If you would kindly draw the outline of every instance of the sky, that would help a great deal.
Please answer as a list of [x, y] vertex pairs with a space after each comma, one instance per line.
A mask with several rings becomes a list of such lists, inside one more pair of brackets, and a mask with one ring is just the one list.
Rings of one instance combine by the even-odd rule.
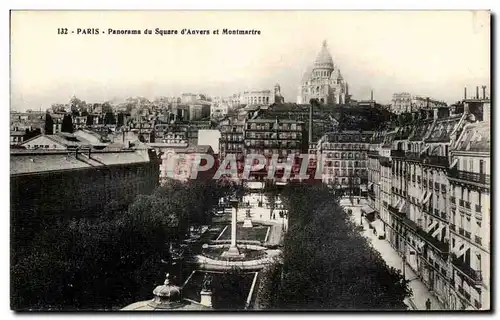
[[[158, 96], [177, 96], [183, 93], [204, 93], [210, 96], [227, 95], [247, 90], [271, 89], [279, 82], [286, 102], [296, 102], [299, 88], [304, 72], [314, 61], [325, 39], [335, 63], [348, 83], [354, 99], [369, 99], [371, 89], [377, 102], [389, 103], [393, 92], [404, 92], [431, 97], [451, 103], [462, 99], [465, 85], [471, 95], [475, 92], [475, 86], [490, 85], [490, 14], [484, 11], [190, 11], [13, 11], [11, 15], [11, 110], [45, 110], [53, 103], [67, 103], [73, 95], [88, 102], [121, 101], [128, 97], [143, 96], [151, 99]], [[195, 29], [212, 31], [216, 29], [260, 29], [261, 35], [155, 35], [154, 29]], [[109, 29], [154, 30], [152, 35], [119, 35], [107, 34]], [[78, 29], [99, 28], [100, 35], [76, 35]], [[58, 28], [68, 28], [68, 34], [58, 34]]]

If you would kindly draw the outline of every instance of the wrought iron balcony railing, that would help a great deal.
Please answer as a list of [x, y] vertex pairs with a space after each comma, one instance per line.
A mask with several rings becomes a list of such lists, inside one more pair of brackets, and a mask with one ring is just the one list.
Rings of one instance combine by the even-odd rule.
[[393, 157], [404, 158], [405, 156], [405, 151], [401, 150], [391, 150], [391, 157]]
[[447, 157], [441, 156], [427, 156], [422, 159], [423, 164], [425, 164], [435, 166], [443, 167], [447, 168], [449, 166], [449, 162]]
[[480, 270], [476, 270], [474, 269], [462, 259], [458, 258], [453, 253], [452, 258], [452, 263], [455, 268], [460, 272], [472, 280], [473, 284], [477, 285], [481, 284], [482, 280], [482, 274]]
[[458, 179], [466, 181], [478, 183], [488, 185], [490, 184], [490, 175], [486, 174], [469, 172], [465, 171], [461, 171], [456, 169], [452, 169], [448, 170], [448, 176]]

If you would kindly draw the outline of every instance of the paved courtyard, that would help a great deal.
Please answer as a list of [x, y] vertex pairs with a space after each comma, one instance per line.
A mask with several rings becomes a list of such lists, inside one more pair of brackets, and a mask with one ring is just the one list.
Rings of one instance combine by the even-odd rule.
[[[431, 302], [431, 310], [443, 310], [442, 306], [434, 296], [422, 282], [418, 278], [414, 271], [406, 265], [405, 267], [406, 279], [412, 280], [409, 285], [413, 291], [413, 295], [408, 301], [411, 308], [418, 310], [426, 310], [425, 303], [429, 298]], [[368, 227], [368, 222], [363, 219], [362, 223], [364, 227], [363, 235], [370, 240], [374, 248], [379, 251], [388, 266], [402, 270], [403, 262], [401, 256], [392, 247], [388, 241], [380, 239]], [[359, 206], [356, 200], [354, 200], [355, 206], [352, 205], [348, 199], [342, 199], [340, 203], [343, 207], [352, 209], [353, 211], [352, 220], [358, 225], [360, 224], [361, 214], [361, 207], [367, 204], [361, 199]]]

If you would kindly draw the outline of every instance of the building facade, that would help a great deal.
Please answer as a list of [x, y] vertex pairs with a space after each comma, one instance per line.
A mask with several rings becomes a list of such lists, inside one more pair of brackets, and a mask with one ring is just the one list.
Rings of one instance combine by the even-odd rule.
[[452, 163], [448, 172], [448, 178], [450, 185], [449, 207], [451, 212], [450, 219], [451, 261], [452, 268], [451, 272], [450, 308], [455, 309], [490, 309], [491, 269], [490, 259], [491, 245], [490, 241], [491, 217], [490, 199], [491, 169], [490, 155], [491, 151], [490, 108], [490, 101], [486, 99], [471, 99], [465, 101], [467, 110], [474, 104], [483, 104], [483, 117], [476, 122], [466, 125], [461, 134], [451, 146], [450, 150]]
[[406, 113], [410, 113], [415, 112], [421, 109], [432, 109], [442, 107], [446, 107], [448, 103], [427, 97], [420, 96], [405, 92], [400, 93], [394, 93], [392, 97], [391, 111], [396, 114]]
[[225, 158], [227, 154], [235, 154], [238, 160], [244, 156], [244, 135], [245, 121], [234, 119], [226, 119], [220, 123], [219, 129], [221, 133], [221, 137], [219, 141], [219, 153], [221, 158]]
[[[490, 273], [489, 237], [490, 219], [489, 194], [490, 137], [489, 120], [490, 101], [486, 98], [466, 100], [448, 108], [421, 109], [412, 113], [412, 119], [405, 123], [399, 121], [395, 128], [375, 134], [372, 139], [369, 168], [369, 192], [368, 203], [380, 219], [379, 233], [383, 231], [387, 239], [446, 309], [489, 309]], [[377, 157], [380, 165], [375, 164]]]
[[344, 131], [329, 133], [319, 140], [316, 146], [317, 152], [324, 157], [328, 158], [328, 162], [323, 170], [322, 179], [324, 183], [331, 185], [336, 189], [341, 189], [350, 194], [359, 196], [367, 193], [368, 171], [368, 160], [367, 153], [369, 150], [369, 141], [374, 132], [368, 131], [342, 130]]
[[339, 68], [334, 63], [331, 55], [327, 47], [326, 41], [324, 41], [321, 49], [312, 67], [307, 70], [303, 77], [301, 85], [299, 88], [299, 95], [296, 102], [299, 104], [309, 103], [310, 99], [316, 99], [322, 104], [329, 104], [333, 105], [338, 104], [345, 104], [349, 97], [348, 90], [348, 85], [344, 80]]
[[10, 154], [11, 227], [13, 238], [13, 250], [23, 245], [23, 239], [29, 238], [43, 227], [44, 223], [51, 223], [79, 216], [94, 216], [99, 215], [110, 209], [122, 209], [127, 207], [135, 198], [139, 194], [147, 194], [153, 191], [158, 184], [159, 166], [155, 155], [146, 150], [100, 151], [75, 151], [19, 150]]

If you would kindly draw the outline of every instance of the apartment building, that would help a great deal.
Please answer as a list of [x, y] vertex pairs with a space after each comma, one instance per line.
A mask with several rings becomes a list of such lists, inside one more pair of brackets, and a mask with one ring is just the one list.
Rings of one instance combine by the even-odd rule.
[[335, 189], [340, 189], [356, 195], [361, 195], [367, 192], [367, 176], [368, 172], [367, 168], [368, 164], [367, 152], [369, 151], [370, 139], [374, 133], [371, 131], [347, 130], [342, 130], [344, 131], [328, 133], [319, 141], [317, 148], [320, 153], [329, 160], [324, 169], [322, 177], [323, 182], [334, 186]]
[[385, 228], [387, 239], [443, 305], [450, 309], [489, 309], [489, 251], [489, 231], [490, 225], [489, 188], [490, 131], [489, 127], [490, 107], [489, 99], [482, 99], [470, 99], [456, 105], [431, 109], [422, 109], [412, 114], [412, 118], [405, 123], [400, 121], [395, 129], [374, 134], [369, 150], [368, 201], [370, 208], [378, 214], [382, 223], [379, 228]]
[[450, 188], [449, 206], [451, 214], [450, 219], [451, 258], [452, 271], [451, 278], [450, 306], [454, 309], [490, 309], [490, 254], [491, 250], [490, 241], [491, 216], [490, 201], [491, 168], [490, 157], [491, 148], [490, 109], [490, 101], [486, 99], [465, 100], [466, 111], [476, 104], [482, 104], [483, 117], [474, 123], [467, 124], [459, 137], [451, 147], [451, 167], [448, 173]]

